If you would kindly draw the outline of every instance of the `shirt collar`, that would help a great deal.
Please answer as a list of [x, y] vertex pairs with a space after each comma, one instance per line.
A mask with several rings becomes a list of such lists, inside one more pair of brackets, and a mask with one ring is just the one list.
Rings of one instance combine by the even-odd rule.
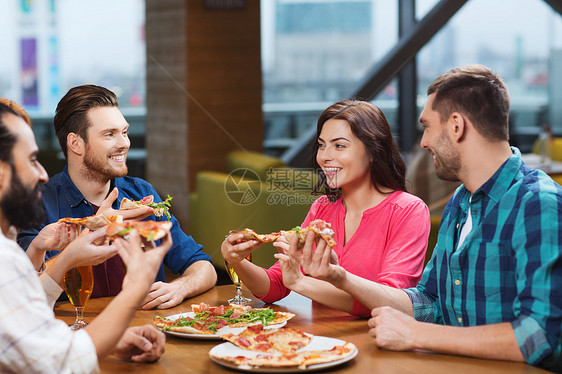
[[[513, 153], [496, 171], [473, 195], [475, 199], [481, 194], [486, 194], [489, 198], [495, 202], [499, 201], [508, 189], [519, 171], [522, 164], [521, 154], [518, 148], [514, 147], [510, 147]], [[467, 193], [470, 195], [469, 191], [463, 186]], [[468, 198], [466, 194], [462, 197]]]
[[[62, 172], [61, 181], [60, 185], [65, 194], [70, 206], [74, 208], [75, 207], [84, 202], [87, 202], [87, 200], [81, 192], [76, 186], [72, 180], [68, 172], [68, 166], [66, 166]], [[112, 178], [109, 191], [112, 191], [115, 185], [115, 179]]]

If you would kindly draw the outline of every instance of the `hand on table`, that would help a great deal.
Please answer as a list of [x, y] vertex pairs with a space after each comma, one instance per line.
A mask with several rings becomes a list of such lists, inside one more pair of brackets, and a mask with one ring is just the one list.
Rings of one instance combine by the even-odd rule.
[[385, 306], [373, 309], [371, 313], [372, 317], [368, 322], [370, 336], [373, 337], [375, 345], [380, 348], [396, 351], [400, 351], [411, 350], [417, 348], [414, 344], [415, 330], [416, 325], [423, 322], [416, 321], [413, 317], [393, 308]]
[[150, 324], [141, 326], [129, 327], [119, 341], [113, 353], [117, 357], [124, 360], [131, 360], [137, 362], [153, 362], [158, 360], [164, 352], [165, 348], [165, 335], [160, 331]]
[[181, 281], [177, 281], [169, 283], [159, 281], [152, 284], [148, 294], [142, 303], [141, 309], [167, 309], [180, 304], [184, 299], [183, 293], [181, 290]]
[[242, 240], [243, 236], [242, 234], [231, 234], [225, 238], [221, 246], [221, 252], [224, 259], [230, 264], [236, 264], [240, 262], [245, 259], [248, 255], [258, 248], [262, 246], [264, 243], [257, 240]]
[[117, 199], [118, 195], [118, 189], [115, 187], [101, 204], [98, 210], [98, 214], [102, 214], [107, 217], [118, 215], [122, 216], [124, 220], [141, 220], [149, 216], [154, 214], [154, 210], [150, 207], [142, 205], [139, 205], [138, 208], [133, 209], [121, 210], [116, 210], [112, 208], [113, 202]]

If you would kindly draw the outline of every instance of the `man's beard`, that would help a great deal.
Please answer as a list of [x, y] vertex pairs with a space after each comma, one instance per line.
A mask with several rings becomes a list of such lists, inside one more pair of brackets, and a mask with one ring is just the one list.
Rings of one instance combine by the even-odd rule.
[[19, 229], [30, 229], [38, 226], [43, 223], [46, 217], [44, 206], [41, 198], [39, 194], [41, 187], [41, 183], [39, 183], [33, 188], [28, 187], [23, 184], [12, 167], [12, 178], [10, 188], [0, 201], [0, 207], [4, 216], [8, 221], [12, 225]]
[[454, 149], [451, 141], [444, 132], [443, 132], [439, 139], [440, 148], [438, 153], [435, 149], [434, 153], [436, 160], [436, 173], [437, 177], [443, 180], [455, 182], [459, 181], [458, 175], [461, 167], [460, 156]]
[[94, 157], [92, 157], [93, 152], [90, 151], [89, 145], [86, 145], [85, 157], [83, 162], [85, 167], [84, 173], [85, 173], [84, 177], [91, 181], [100, 181], [104, 183], [109, 180], [127, 175], [128, 169], [126, 163], [121, 171], [110, 167], [107, 162], [105, 163]]

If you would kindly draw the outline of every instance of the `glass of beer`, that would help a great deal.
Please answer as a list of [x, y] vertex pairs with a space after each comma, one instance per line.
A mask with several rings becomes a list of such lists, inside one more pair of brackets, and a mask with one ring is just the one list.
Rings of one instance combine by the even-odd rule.
[[82, 266], [69, 270], [65, 275], [63, 281], [63, 287], [65, 292], [76, 311], [76, 321], [69, 327], [73, 330], [81, 329], [87, 325], [83, 318], [83, 312], [85, 305], [89, 299], [92, 292], [94, 283], [92, 266]]
[[[243, 305], [249, 303], [252, 299], [247, 298], [242, 295], [242, 282], [237, 274], [225, 259], [225, 266], [229, 276], [234, 284], [236, 285], [236, 292], [233, 298], [227, 301], [231, 304]], [[251, 253], [246, 256], [247, 260], [251, 262], [252, 258]]]

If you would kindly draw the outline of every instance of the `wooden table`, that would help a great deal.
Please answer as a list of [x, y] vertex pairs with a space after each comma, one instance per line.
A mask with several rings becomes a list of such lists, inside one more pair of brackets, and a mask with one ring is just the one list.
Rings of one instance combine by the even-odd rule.
[[[273, 310], [296, 312], [296, 317], [287, 324], [313, 334], [346, 340], [355, 344], [359, 350], [358, 356], [351, 361], [330, 370], [330, 373], [451, 373], [459, 374], [466, 373], [474, 374], [501, 373], [546, 373], [548, 372], [526, 364], [478, 359], [421, 352], [394, 352], [377, 349], [368, 334], [367, 319], [358, 318], [337, 310], [323, 306], [292, 292], [288, 297], [272, 305]], [[232, 373], [232, 370], [219, 366], [210, 360], [208, 353], [210, 349], [221, 342], [210, 340], [193, 340], [167, 336], [166, 352], [156, 364], [142, 364], [120, 361], [110, 357], [100, 363], [102, 373]], [[205, 302], [211, 305], [227, 304], [226, 300], [234, 296], [234, 285], [218, 286], [203, 294], [188, 300], [177, 307], [161, 311], [137, 311], [131, 325], [140, 325], [152, 322], [153, 317], [160, 315], [165, 316], [191, 311], [190, 305]], [[84, 314], [87, 322], [93, 319], [107, 304], [112, 298], [90, 299]], [[68, 302], [60, 302], [55, 307], [55, 315], [69, 324], [74, 321], [74, 310]], [[251, 306], [258, 307], [264, 304], [260, 301], [254, 300]], [[246, 297], [251, 295], [246, 291]]]

